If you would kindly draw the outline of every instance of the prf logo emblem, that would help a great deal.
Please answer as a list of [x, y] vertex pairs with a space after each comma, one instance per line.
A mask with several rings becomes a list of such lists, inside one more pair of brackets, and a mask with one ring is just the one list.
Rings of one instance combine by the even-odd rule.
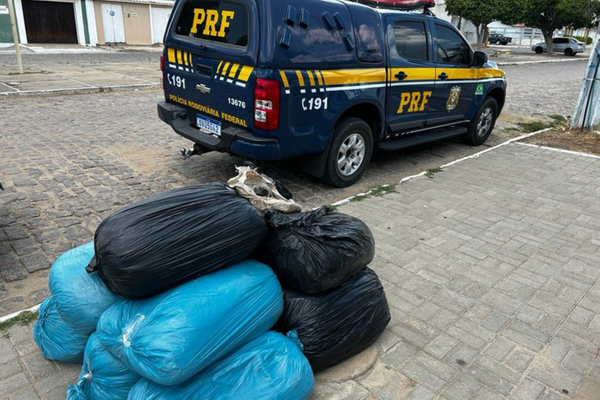
[[[201, 35], [210, 36], [225, 37], [226, 32], [225, 31], [230, 25], [230, 20], [234, 18], [235, 12], [224, 10], [220, 12], [216, 10], [207, 10], [199, 8], [194, 8], [194, 17], [190, 32], [190, 34], [195, 35], [203, 24], [204, 27]], [[220, 23], [220, 29], [217, 31], [216, 25]]]
[[450, 89], [450, 93], [447, 102], [446, 107], [448, 111], [451, 111], [455, 109], [458, 103], [462, 88], [459, 86], [455, 86]]
[[422, 92], [407, 92], [401, 93], [399, 106], [397, 110], [397, 114], [420, 112], [424, 111], [432, 94], [432, 91], [426, 91]]

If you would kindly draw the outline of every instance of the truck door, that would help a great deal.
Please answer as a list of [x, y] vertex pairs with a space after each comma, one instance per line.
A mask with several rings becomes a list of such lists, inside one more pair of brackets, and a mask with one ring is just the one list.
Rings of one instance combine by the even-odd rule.
[[417, 18], [411, 19], [404, 16], [387, 16], [387, 39], [390, 52], [390, 60], [387, 72], [387, 106], [388, 126], [386, 138], [395, 138], [424, 127], [434, 88], [435, 72], [435, 66], [431, 49], [431, 37], [425, 20]]
[[473, 51], [461, 35], [451, 27], [438, 23], [432, 23], [434, 41], [436, 74], [435, 89], [430, 104], [427, 126], [448, 125], [463, 121], [474, 99], [477, 82], [478, 70], [472, 66], [473, 56]]

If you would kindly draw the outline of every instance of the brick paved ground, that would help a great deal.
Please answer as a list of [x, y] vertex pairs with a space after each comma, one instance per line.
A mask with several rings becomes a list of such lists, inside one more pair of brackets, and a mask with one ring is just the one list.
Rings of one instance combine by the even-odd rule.
[[[183, 161], [177, 155], [178, 149], [190, 145], [156, 117], [155, 101], [163, 95], [160, 89], [113, 93], [66, 96], [0, 98], [0, 180], [7, 189], [0, 196], [0, 316], [37, 304], [46, 296], [47, 268], [62, 252], [91, 240], [95, 229], [102, 218], [126, 204], [172, 188], [200, 182], [223, 181], [232, 176], [235, 164], [241, 160], [224, 154], [209, 154]], [[462, 144], [459, 140], [447, 140], [393, 153], [376, 153], [369, 169], [362, 180], [351, 188], [341, 189], [330, 188], [304, 174], [296, 160], [260, 164], [262, 171], [281, 179], [305, 206], [316, 206], [329, 203], [383, 184], [397, 182], [405, 176], [436, 167], [450, 161], [482, 150]], [[534, 109], [546, 115], [560, 112], [575, 102], [585, 63], [573, 62], [565, 64], [543, 64], [506, 67], [509, 95], [506, 110], [489, 140], [481, 147], [493, 146], [519, 134], [504, 118], [511, 119], [511, 113], [522, 112], [517, 117], [532, 115]], [[541, 93], [529, 77], [534, 76], [552, 76]], [[98, 56], [90, 56], [82, 61], [81, 71], [87, 71], [86, 62], [98, 61]], [[137, 67], [158, 71], [156, 65], [141, 61]], [[112, 68], [114, 64], [93, 64], [94, 69]], [[132, 55], [110, 54], [105, 57], [135, 57]], [[24, 75], [26, 80], [38, 75]]]
[[[190, 142], [178, 136], [156, 116], [156, 101], [162, 94], [162, 90], [142, 90], [135, 92], [44, 97], [23, 97], [0, 100], [4, 130], [0, 132], [0, 179], [6, 190], [0, 194], [0, 316], [37, 304], [46, 296], [47, 269], [52, 261], [66, 250], [89, 241], [102, 218], [127, 204], [176, 187], [205, 182], [225, 181], [235, 174], [234, 167], [243, 160], [225, 154], [211, 153], [183, 161], [178, 154], [179, 148], [189, 146]], [[336, 189], [325, 186], [302, 172], [298, 162], [259, 163], [263, 171], [284, 181], [304, 206], [316, 206], [327, 204], [382, 184], [397, 182], [404, 176], [422, 171], [481, 150], [464, 144], [457, 140], [449, 140], [399, 152], [378, 154], [361, 182], [348, 189]], [[497, 129], [485, 146], [496, 144], [517, 133]]]
[[[340, 210], [364, 219], [375, 233], [378, 252], [372, 266], [384, 282], [393, 320], [378, 342], [379, 357], [366, 373], [347, 381], [325, 380], [327, 375], [319, 375], [314, 400], [437, 399], [597, 399], [600, 388], [600, 267], [600, 163], [598, 159], [516, 144], [511, 144], [447, 168], [430, 178], [420, 177], [400, 185], [395, 193], [342, 205]], [[67, 382], [75, 379], [78, 367], [44, 361], [32, 342], [30, 327], [14, 327], [9, 338], [0, 338], [0, 399], [63, 399]]]

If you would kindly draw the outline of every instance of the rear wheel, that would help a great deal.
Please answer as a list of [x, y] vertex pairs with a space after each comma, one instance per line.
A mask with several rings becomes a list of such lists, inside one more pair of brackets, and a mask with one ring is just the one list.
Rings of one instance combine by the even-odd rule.
[[543, 48], [539, 46], [535, 48], [535, 52], [536, 54], [540, 54], [543, 53]]
[[358, 118], [352, 117], [344, 119], [337, 124], [335, 129], [326, 164], [325, 172], [323, 178], [326, 182], [336, 187], [344, 187], [349, 186], [358, 181], [369, 164], [373, 148], [373, 136], [370, 126], [364, 121]]
[[466, 143], [473, 145], [480, 145], [484, 143], [492, 132], [498, 113], [498, 104], [494, 98], [489, 97], [484, 100], [475, 117], [467, 126], [467, 133], [463, 138]]
[[568, 56], [573, 56], [575, 55], [574, 51], [570, 48], [566, 48], [568, 49], [565, 49], [564, 54]]
[[501, 45], [502, 44], [501, 40], [497, 40], [495, 44], [497, 45]]

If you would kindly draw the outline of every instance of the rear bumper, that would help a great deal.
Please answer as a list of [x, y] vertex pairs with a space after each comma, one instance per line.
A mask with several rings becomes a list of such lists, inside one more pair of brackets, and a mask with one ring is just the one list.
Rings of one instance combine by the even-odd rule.
[[255, 136], [241, 127], [231, 126], [223, 129], [220, 137], [212, 136], [201, 132], [190, 125], [189, 112], [187, 108], [161, 100], [157, 104], [158, 115], [161, 120], [170, 125], [175, 132], [201, 146], [209, 151], [215, 151], [229, 153], [256, 159], [273, 160], [281, 158], [281, 148], [278, 140], [273, 138], [263, 138]]

